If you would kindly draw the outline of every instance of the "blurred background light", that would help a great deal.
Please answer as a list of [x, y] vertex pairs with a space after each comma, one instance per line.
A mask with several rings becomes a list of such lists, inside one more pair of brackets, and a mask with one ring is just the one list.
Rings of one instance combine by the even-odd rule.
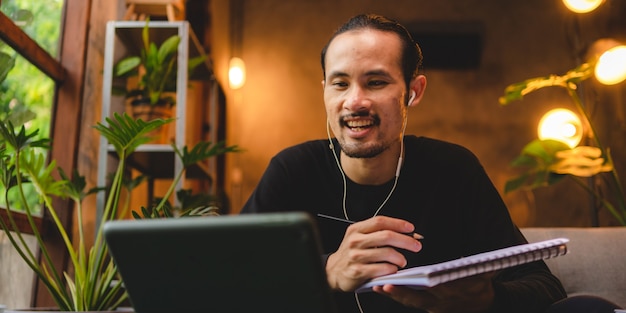
[[539, 139], [544, 140], [550, 139], [559, 141], [565, 143], [571, 148], [576, 147], [581, 141], [583, 134], [583, 130], [581, 121], [578, 116], [571, 111], [563, 108], [559, 108], [551, 110], [545, 114], [541, 119], [538, 126], [538, 135]]

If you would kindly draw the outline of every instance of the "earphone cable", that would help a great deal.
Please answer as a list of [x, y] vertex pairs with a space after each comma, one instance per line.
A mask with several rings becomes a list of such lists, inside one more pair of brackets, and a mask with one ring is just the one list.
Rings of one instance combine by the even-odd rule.
[[[404, 137], [408, 120], [408, 111], [403, 124], [401, 140], [400, 153], [397, 166], [393, 185], [389, 193], [375, 212], [372, 217], [377, 216], [382, 209], [390, 198], [395, 190], [397, 185], [402, 165], [403, 156], [404, 152]], [[331, 136], [330, 135], [330, 124], [327, 119], [327, 133], [329, 141], [329, 148], [331, 149], [332, 153], [342, 177], [343, 186], [342, 203], [342, 207], [345, 219], [350, 220], [347, 213], [346, 198], [347, 200], [347, 180], [336, 152], [335, 151]], [[364, 313], [357, 292], [354, 292], [355, 300], [360, 313]]]

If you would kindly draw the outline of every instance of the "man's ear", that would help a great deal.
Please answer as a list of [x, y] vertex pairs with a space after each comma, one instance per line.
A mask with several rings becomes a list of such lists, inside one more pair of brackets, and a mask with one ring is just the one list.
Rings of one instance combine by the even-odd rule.
[[423, 75], [417, 75], [411, 82], [410, 88], [415, 94], [415, 95], [410, 103], [408, 103], [408, 106], [416, 106], [421, 100], [424, 94], [426, 88], [427, 82], [426, 77]]
[[325, 86], [325, 80], [324, 78], [321, 82], [322, 87], [324, 90]]

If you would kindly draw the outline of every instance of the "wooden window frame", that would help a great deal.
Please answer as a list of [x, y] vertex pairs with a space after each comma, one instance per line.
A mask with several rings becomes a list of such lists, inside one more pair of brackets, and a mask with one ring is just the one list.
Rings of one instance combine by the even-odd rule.
[[[60, 52], [58, 60], [51, 56], [10, 20], [7, 16], [0, 12], [0, 38], [26, 59], [55, 81], [55, 90], [51, 126], [51, 137], [53, 144], [50, 153], [51, 159], [57, 160], [57, 165], [70, 174], [77, 165], [80, 123], [82, 108], [83, 83], [85, 73], [88, 29], [92, 0], [65, 0], [61, 22]], [[61, 238], [51, 222], [49, 214], [44, 210], [43, 216], [37, 220], [38, 226], [44, 238], [44, 243], [49, 250], [55, 267], [60, 271], [68, 271], [69, 258]], [[53, 300], [41, 282], [37, 279], [34, 286], [32, 305], [36, 307], [48, 307], [56, 305]], [[55, 199], [55, 208], [59, 208], [59, 217], [66, 229], [71, 229], [73, 207], [69, 200]], [[15, 214], [19, 220], [24, 221], [24, 216], [20, 214]], [[0, 214], [7, 214], [1, 210]]]

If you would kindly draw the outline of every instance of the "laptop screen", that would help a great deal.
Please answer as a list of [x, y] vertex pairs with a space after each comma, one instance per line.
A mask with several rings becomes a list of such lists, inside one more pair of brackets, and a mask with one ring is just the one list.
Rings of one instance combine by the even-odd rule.
[[196, 217], [142, 220], [122, 220], [106, 222], [104, 229], [104, 234], [112, 256], [118, 267], [133, 307], [137, 313], [162, 312], [335, 312], [323, 267], [317, 230], [312, 218], [304, 213], [291, 212], [207, 217]]

